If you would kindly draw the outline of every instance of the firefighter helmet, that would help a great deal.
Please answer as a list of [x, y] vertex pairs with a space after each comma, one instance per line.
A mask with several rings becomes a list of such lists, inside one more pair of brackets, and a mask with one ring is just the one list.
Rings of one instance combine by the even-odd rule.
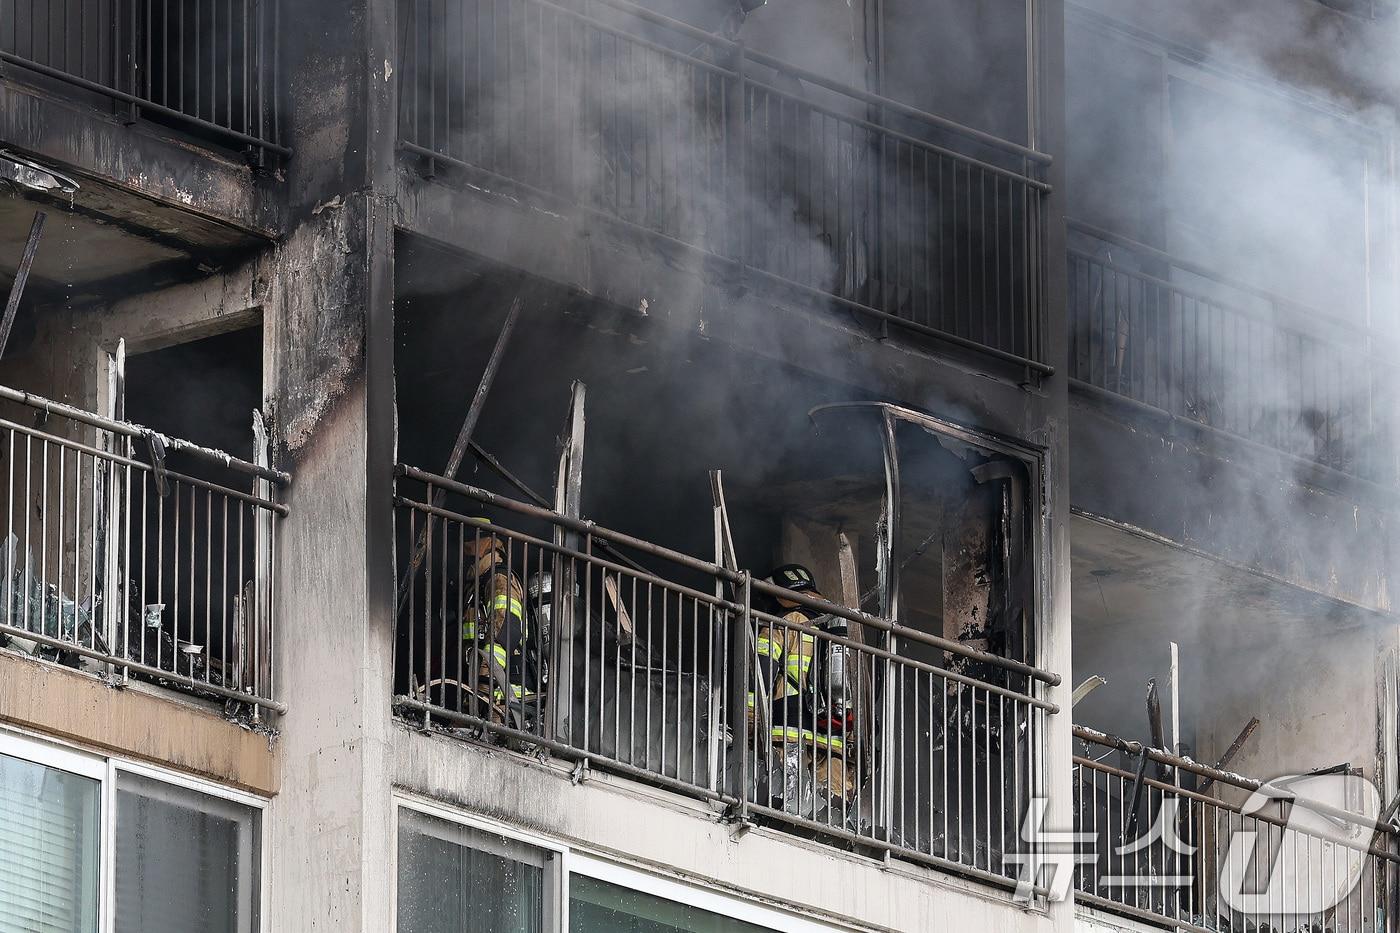
[[[504, 560], [505, 540], [494, 533], [478, 527], [463, 542], [462, 547], [465, 557], [476, 561], [475, 573], [479, 576]], [[492, 520], [483, 516], [474, 516], [474, 521], [489, 525]]]
[[[793, 563], [779, 566], [769, 573], [768, 581], [774, 585], [796, 592], [804, 593], [815, 598], [824, 599], [818, 588], [811, 571], [803, 565]], [[798, 603], [777, 597], [777, 602], [786, 609], [795, 608]]]

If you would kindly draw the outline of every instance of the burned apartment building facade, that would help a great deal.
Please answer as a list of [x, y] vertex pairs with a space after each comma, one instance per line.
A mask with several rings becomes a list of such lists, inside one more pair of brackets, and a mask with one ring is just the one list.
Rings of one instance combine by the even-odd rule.
[[652, 0], [0, 0], [0, 449], [0, 929], [59, 931], [1023, 930], [1400, 930], [1400, 654], [1389, 587], [1396, 553], [1396, 16], [1383, 0], [1220, 3]]

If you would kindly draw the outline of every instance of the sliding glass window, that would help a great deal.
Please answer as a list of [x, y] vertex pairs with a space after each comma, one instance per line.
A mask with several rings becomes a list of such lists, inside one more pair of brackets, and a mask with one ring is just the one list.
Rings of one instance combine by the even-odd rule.
[[599, 858], [521, 830], [461, 815], [431, 802], [404, 798], [397, 809], [396, 933], [836, 933], [840, 928], [810, 918], [801, 911], [782, 911], [711, 888], [675, 880]]
[[239, 792], [143, 765], [111, 759], [0, 729], [0, 933], [257, 933], [261, 928], [261, 800]]
[[555, 873], [550, 863], [552, 853], [492, 833], [440, 819], [408, 808], [399, 810], [398, 853], [398, 933], [543, 933], [550, 928], [548, 914]]
[[116, 802], [116, 933], [253, 933], [258, 927], [259, 812], [253, 808], [124, 771], [118, 774]]
[[624, 887], [596, 878], [577, 874], [570, 877], [570, 933], [771, 933], [772, 928], [761, 926], [697, 908], [690, 905]]
[[54, 933], [97, 933], [99, 918], [99, 854], [101, 846], [101, 782], [97, 779], [6, 754], [0, 754], [0, 930]]

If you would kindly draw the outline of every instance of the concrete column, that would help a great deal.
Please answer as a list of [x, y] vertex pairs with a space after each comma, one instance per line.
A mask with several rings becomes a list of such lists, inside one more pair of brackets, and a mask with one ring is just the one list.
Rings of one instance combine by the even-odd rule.
[[281, 629], [277, 658], [280, 693], [290, 710], [281, 723], [282, 789], [269, 814], [271, 919], [276, 931], [383, 932], [391, 927], [388, 867], [392, 858], [389, 752], [393, 618], [391, 467], [393, 460], [392, 341], [392, 212], [380, 177], [391, 177], [395, 126], [389, 80], [393, 57], [392, 0], [360, 0], [350, 4], [308, 4], [289, 11], [284, 29], [295, 158], [287, 165], [291, 223], [277, 254], [266, 318], [267, 341], [275, 359], [275, 430], [282, 465], [296, 477], [288, 498], [292, 514], [282, 523], [278, 592]]
[[[1073, 687], [1071, 602], [1068, 371], [1068, 323], [1066, 253], [1064, 23], [1064, 0], [1032, 0], [1028, 7], [1036, 18], [1035, 97], [1031, 110], [1037, 122], [1030, 145], [1055, 157], [1046, 177], [1053, 189], [1044, 200], [1042, 227], [1044, 274], [1043, 359], [1055, 368], [1055, 374], [1042, 380], [1043, 397], [1035, 407], [1037, 422], [1031, 436], [1043, 446], [1046, 465], [1042, 520], [1050, 530], [1044, 568], [1044, 611], [1040, 666], [1060, 674], [1062, 683], [1048, 690], [1048, 698], [1059, 706], [1061, 712], [1047, 718], [1046, 787], [1050, 803], [1046, 816], [1046, 829], [1062, 831], [1073, 829], [1072, 716], [1071, 696]], [[1049, 905], [1055, 929], [1067, 933], [1075, 929], [1073, 897]]]

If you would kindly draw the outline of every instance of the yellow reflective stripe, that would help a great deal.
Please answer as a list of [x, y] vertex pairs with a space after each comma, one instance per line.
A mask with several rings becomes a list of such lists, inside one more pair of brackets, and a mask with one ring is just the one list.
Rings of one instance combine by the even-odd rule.
[[[522, 685], [514, 684], [510, 684], [511, 690], [514, 699], [519, 700], [535, 697], [534, 691], [527, 691]], [[493, 689], [493, 699], [497, 702], [502, 702], [505, 698], [504, 693], [499, 688]]]
[[801, 741], [807, 742], [834, 752], [840, 752], [845, 748], [842, 738], [834, 735], [818, 734], [810, 730], [793, 727], [774, 726], [771, 731], [771, 737], [778, 740], [795, 743]]
[[[509, 653], [504, 645], [498, 643], [494, 643], [489, 646], [490, 651], [497, 662], [504, 666], [508, 663], [509, 657]], [[465, 640], [472, 641], [476, 639], [477, 629], [475, 622], [468, 622], [463, 624], [463, 636]]]
[[812, 658], [799, 655], [789, 656], [787, 663], [787, 671], [789, 676], [800, 682], [803, 675], [807, 673], [812, 663]]
[[523, 619], [523, 605], [520, 600], [509, 597], [505, 593], [496, 595], [493, 605], [494, 610], [499, 611], [509, 608], [510, 613], [518, 618]]
[[782, 651], [782, 645], [780, 642], [763, 637], [759, 637], [756, 643], [757, 653], [761, 655], [776, 659], [781, 657]]

